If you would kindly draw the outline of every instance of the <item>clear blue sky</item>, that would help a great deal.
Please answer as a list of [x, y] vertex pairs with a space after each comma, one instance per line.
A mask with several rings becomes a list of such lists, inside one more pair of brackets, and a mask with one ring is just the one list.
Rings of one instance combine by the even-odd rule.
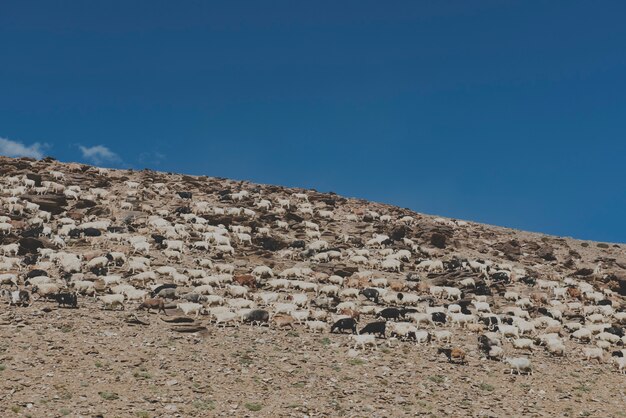
[[98, 162], [105, 165], [191, 173], [310, 188], [394, 204], [421, 212], [586, 239], [626, 242], [626, 3], [622, 1], [317, 1], [313, 2], [279, 1], [19, 1], [2, 1], [0, 11], [0, 145], [45, 153], [64, 161]]

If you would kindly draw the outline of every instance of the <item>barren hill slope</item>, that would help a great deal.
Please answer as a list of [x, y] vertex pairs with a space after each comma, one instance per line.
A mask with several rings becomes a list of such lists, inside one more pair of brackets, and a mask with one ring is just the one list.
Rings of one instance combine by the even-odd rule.
[[[0, 275], [4, 292], [0, 313], [0, 377], [0, 408], [3, 416], [416, 416], [619, 416], [626, 411], [625, 375], [618, 373], [616, 352], [623, 348], [624, 300], [626, 293], [626, 253], [624, 245], [575, 240], [420, 214], [406, 209], [315, 191], [150, 171], [108, 170], [83, 165], [0, 157]], [[387, 309], [385, 338], [375, 338], [375, 346], [356, 347], [349, 330], [330, 333], [332, 325], [346, 315], [357, 318], [357, 330], [379, 320], [382, 309]], [[506, 357], [528, 357], [533, 373], [512, 374], [509, 365], [492, 358], [477, 341], [492, 328]], [[145, 298], [162, 299], [167, 313], [137, 309]], [[455, 348], [465, 352], [465, 363], [450, 362], [437, 348]], [[77, 308], [60, 307], [53, 297], [78, 292]], [[564, 347], [562, 354], [540, 341], [542, 334], [554, 334]], [[30, 293], [30, 303], [8, 304], [16, 287]], [[601, 346], [602, 360], [584, 360], [583, 350]], [[102, 300], [119, 293], [124, 305], [106, 306]], [[198, 314], [185, 315], [179, 304], [197, 303]], [[570, 338], [578, 328], [589, 330], [590, 338]], [[508, 325], [518, 330], [519, 338], [502, 335]], [[248, 324], [252, 309], [262, 326]], [[451, 342], [435, 340], [449, 330]], [[514, 347], [529, 338], [531, 348]], [[273, 318], [266, 324], [261, 310]], [[424, 331], [429, 341], [418, 341]]]

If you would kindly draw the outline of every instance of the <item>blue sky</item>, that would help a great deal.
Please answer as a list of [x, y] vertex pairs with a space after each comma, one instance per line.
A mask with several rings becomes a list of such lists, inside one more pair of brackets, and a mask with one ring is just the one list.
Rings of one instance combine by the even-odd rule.
[[0, 13], [0, 150], [7, 154], [50, 154], [61, 160], [98, 163], [107, 166], [142, 168], [245, 179], [257, 182], [306, 187], [408, 207], [417, 211], [584, 239], [626, 242], [626, 46], [626, 3], [618, 1], [595, 3], [584, 1], [325, 1], [307, 2], [122, 1], [90, 2], [4, 1]]

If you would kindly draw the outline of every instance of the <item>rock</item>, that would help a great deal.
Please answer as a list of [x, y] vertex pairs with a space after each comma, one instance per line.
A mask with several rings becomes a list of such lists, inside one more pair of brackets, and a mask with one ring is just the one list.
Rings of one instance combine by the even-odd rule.
[[[392, 241], [399, 241], [403, 239], [410, 231], [409, 227], [404, 226], [400, 226], [395, 228], [390, 232], [389, 236]], [[444, 246], [445, 244], [445, 236], [444, 238]]]
[[334, 270], [333, 274], [342, 277], [349, 277], [353, 275], [355, 273], [359, 271], [359, 267], [354, 267], [342, 265], [343, 266], [335, 266], [335, 270]]
[[436, 232], [431, 235], [430, 240], [430, 244], [437, 248], [438, 248], [442, 249], [446, 247], [446, 243], [447, 239], [445, 235], [437, 232]]
[[66, 206], [68, 205], [67, 200], [64, 195], [46, 194], [48, 195], [23, 195], [22, 198], [31, 202], [39, 205], [41, 210], [49, 212], [54, 215], [57, 215], [65, 211]]
[[537, 256], [546, 261], [556, 261], [557, 259], [555, 255], [554, 256], [554, 251], [552, 247], [548, 245], [545, 245], [540, 248], [537, 252]]
[[280, 239], [269, 236], [267, 237], [257, 237], [255, 240], [256, 243], [261, 246], [264, 250], [273, 252], [278, 251], [287, 247], [288, 245], [286, 242]]
[[513, 239], [505, 242], [501, 242], [494, 245], [493, 246], [496, 250], [501, 251], [509, 260], [516, 261], [519, 259], [522, 253], [520, 244], [517, 240]]
[[298, 223], [304, 222], [302, 221], [305, 219], [296, 214], [292, 212], [287, 212], [284, 217], [286, 221], [290, 221]]
[[578, 276], [589, 276], [593, 274], [593, 269], [589, 268], [582, 268], [573, 273], [573, 275]]
[[41, 175], [33, 173], [27, 173], [25, 174], [28, 179], [33, 180], [35, 181], [35, 185], [36, 187], [40, 187], [42, 186], [41, 181], [42, 183], [42, 179]]
[[96, 206], [97, 205], [94, 201], [86, 199], [80, 199], [74, 206], [74, 208], [79, 209], [91, 208]]

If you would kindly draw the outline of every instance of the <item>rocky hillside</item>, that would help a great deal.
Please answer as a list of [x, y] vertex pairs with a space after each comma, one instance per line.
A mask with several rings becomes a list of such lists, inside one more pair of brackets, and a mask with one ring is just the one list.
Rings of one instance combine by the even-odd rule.
[[[0, 408], [5, 416], [416, 416], [618, 416], [625, 413], [624, 375], [618, 372], [623, 341], [626, 253], [624, 245], [575, 240], [420, 214], [402, 208], [308, 190], [150, 171], [108, 170], [85, 165], [0, 157], [0, 275], [3, 291], [0, 352]], [[354, 322], [358, 331], [373, 323], [383, 323], [387, 329], [363, 349], [351, 335]], [[533, 366], [514, 374], [504, 358], [527, 358]], [[466, 357], [449, 360], [437, 348], [454, 349]], [[139, 310], [143, 302], [165, 310]], [[600, 359], [584, 358], [599, 348]], [[518, 336], [506, 335], [507, 326], [515, 329]], [[349, 325], [337, 332], [337, 322]]]

